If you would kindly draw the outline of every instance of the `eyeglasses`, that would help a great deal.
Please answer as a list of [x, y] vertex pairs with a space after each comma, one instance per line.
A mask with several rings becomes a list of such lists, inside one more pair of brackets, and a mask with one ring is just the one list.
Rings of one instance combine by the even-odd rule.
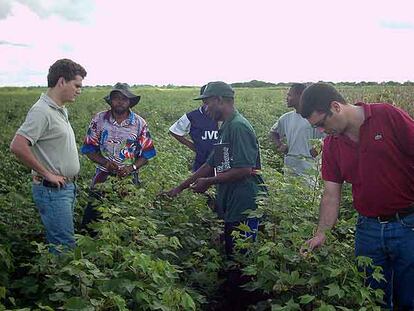
[[325, 122], [327, 118], [330, 114], [331, 113], [326, 113], [324, 117], [319, 121], [316, 123], [310, 126], [313, 128], [321, 128], [323, 127]]

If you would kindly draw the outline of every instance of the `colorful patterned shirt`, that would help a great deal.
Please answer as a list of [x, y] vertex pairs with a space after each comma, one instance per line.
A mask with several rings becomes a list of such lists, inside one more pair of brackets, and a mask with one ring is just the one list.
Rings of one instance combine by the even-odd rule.
[[[146, 121], [142, 117], [131, 111], [128, 118], [119, 124], [114, 119], [110, 110], [96, 113], [90, 124], [81, 150], [82, 154], [93, 153], [100, 152], [104, 158], [115, 162], [121, 166], [132, 165], [138, 157], [143, 157], [149, 159], [155, 156], [156, 153]], [[108, 172], [105, 167], [98, 165], [97, 168], [98, 171]]]

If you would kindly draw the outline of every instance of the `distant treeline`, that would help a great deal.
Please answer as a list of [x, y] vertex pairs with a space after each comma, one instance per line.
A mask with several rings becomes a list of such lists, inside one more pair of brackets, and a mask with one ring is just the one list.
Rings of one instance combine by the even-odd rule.
[[[414, 86], [414, 81], [407, 81], [402, 83], [393, 81], [381, 82], [366, 81], [354, 82], [341, 82], [319, 81], [320, 82], [330, 83], [331, 84], [341, 86]], [[240, 82], [232, 83], [231, 86], [237, 88], [255, 88], [278, 87], [287, 87], [291, 86], [293, 82], [283, 82], [275, 83], [256, 80], [253, 80], [249, 82]], [[172, 84], [164, 85], [135, 84], [130, 86], [135, 87], [154, 87], [171, 89], [182, 88], [188, 88], [199, 87], [197, 86], [180, 86]], [[98, 85], [95, 87], [106, 87], [110, 88], [110, 85]], [[305, 84], [310, 84], [314, 82], [305, 82]]]
[[[322, 81], [318, 81], [320, 82], [331, 83], [329, 84], [340, 86], [401, 86], [414, 86], [414, 81], [407, 81], [402, 83], [393, 81], [381, 82], [366, 81], [354, 82], [340, 82]], [[253, 80], [249, 82], [240, 82], [232, 83], [231, 86], [237, 88], [258, 88], [277, 87], [281, 87], [286, 88], [292, 85], [293, 82], [282, 82], [276, 83], [268, 82], [257, 80]], [[172, 84], [164, 85], [135, 84], [130, 86], [132, 87], [147, 88], [145, 87], [154, 88], [152, 87], [171, 89], [188, 88], [199, 87], [197, 86], [180, 86]], [[95, 86], [85, 86], [85, 88], [93, 87], [100, 88], [111, 88], [111, 85], [97, 85]], [[30, 89], [45, 88], [45, 86], [32, 86], [24, 88]], [[13, 90], [19, 87], [0, 87], [0, 89], [6, 90], [8, 89]], [[314, 82], [302, 82], [306, 84], [310, 84]]]
[[[401, 85], [408, 86], [414, 86], [414, 82], [408, 81], [402, 83], [393, 81], [381, 82], [380, 83], [371, 81], [349, 82], [338, 82], [322, 81], [318, 81], [328, 83], [340, 86], [403, 86]], [[289, 87], [293, 82], [284, 82], [276, 83], [266, 82], [257, 80], [253, 80], [249, 82], [243, 82], [231, 83], [232, 87], [252, 87], [256, 88], [265, 87]], [[311, 82], [305, 82], [305, 84], [311, 84]]]

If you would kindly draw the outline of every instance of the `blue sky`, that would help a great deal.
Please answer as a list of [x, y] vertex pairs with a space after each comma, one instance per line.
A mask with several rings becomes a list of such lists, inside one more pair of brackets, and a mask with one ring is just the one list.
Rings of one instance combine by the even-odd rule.
[[273, 82], [312, 81], [324, 80], [329, 81], [414, 81], [414, 1], [356, 0], [341, 1], [337, 0], [287, 1], [265, 0], [212, 0], [208, 1], [188, 0], [117, 1], [69, 0], [0, 0], [0, 86], [10, 86], [45, 85], [48, 67], [57, 59], [67, 57], [81, 63], [88, 70], [85, 85], [108, 84], [123, 81], [132, 84], [153, 84], [200, 85], [212, 80], [223, 80], [229, 82], [248, 81], [254, 79]]

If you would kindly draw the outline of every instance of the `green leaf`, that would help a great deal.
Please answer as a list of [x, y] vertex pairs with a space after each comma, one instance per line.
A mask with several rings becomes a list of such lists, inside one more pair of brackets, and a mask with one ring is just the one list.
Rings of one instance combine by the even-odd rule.
[[378, 282], [383, 281], [381, 280], [385, 281], [385, 279], [383, 273], [381, 272], [382, 268], [380, 267], [375, 267], [377, 268], [373, 270], [375, 271], [372, 273], [372, 277]]
[[280, 311], [285, 309], [280, 305], [278, 304], [272, 304], [271, 309], [271, 311]]
[[315, 298], [316, 297], [308, 294], [305, 295], [303, 295], [299, 297], [300, 299], [300, 304], [307, 304], [314, 300]]
[[287, 303], [286, 306], [286, 310], [300, 310], [300, 305], [296, 303], [293, 299], [292, 297]]
[[185, 292], [182, 296], [181, 299], [181, 304], [184, 308], [186, 310], [195, 310], [196, 308], [196, 306], [193, 299], [192, 298], [189, 294]]
[[328, 292], [328, 296], [330, 297], [337, 296], [339, 298], [345, 297], [344, 296], [345, 294], [343, 290], [335, 283], [332, 283], [328, 285], [325, 287], [329, 288]]
[[119, 295], [113, 295], [111, 298], [111, 299], [117, 307], [118, 310], [121, 311], [125, 311], [129, 310], [127, 309], [125, 300]]
[[45, 306], [41, 304], [37, 304], [37, 305], [41, 310], [54, 311], [54, 309], [48, 306]]
[[251, 228], [247, 225], [243, 223], [242, 223], [238, 225], [237, 228], [238, 229], [244, 232], [250, 233], [252, 232]]
[[320, 307], [315, 310], [318, 311], [335, 311], [335, 307], [331, 305], [327, 304], [324, 304], [324, 302]]
[[49, 294], [49, 300], [52, 301], [62, 301], [66, 300], [65, 293], [61, 292], [57, 292], [55, 293]]
[[94, 311], [94, 307], [91, 305], [84, 299], [80, 297], [71, 297], [73, 298], [69, 298], [64, 305], [64, 309], [70, 311]]
[[201, 258], [205, 256], [201, 253], [196, 251], [197, 252], [193, 252], [193, 256], [194, 255]]
[[82, 252], [80, 248], [78, 247], [76, 247], [74, 251], [74, 258], [75, 260], [79, 260], [82, 259]]
[[334, 277], [332, 278], [336, 277], [342, 273], [342, 269], [336, 268], [338, 269], [330, 269], [331, 273], [330, 272], [330, 277]]
[[243, 273], [246, 275], [251, 275], [249, 276], [257, 275], [257, 267], [255, 265], [252, 265], [248, 266], [243, 269]]

